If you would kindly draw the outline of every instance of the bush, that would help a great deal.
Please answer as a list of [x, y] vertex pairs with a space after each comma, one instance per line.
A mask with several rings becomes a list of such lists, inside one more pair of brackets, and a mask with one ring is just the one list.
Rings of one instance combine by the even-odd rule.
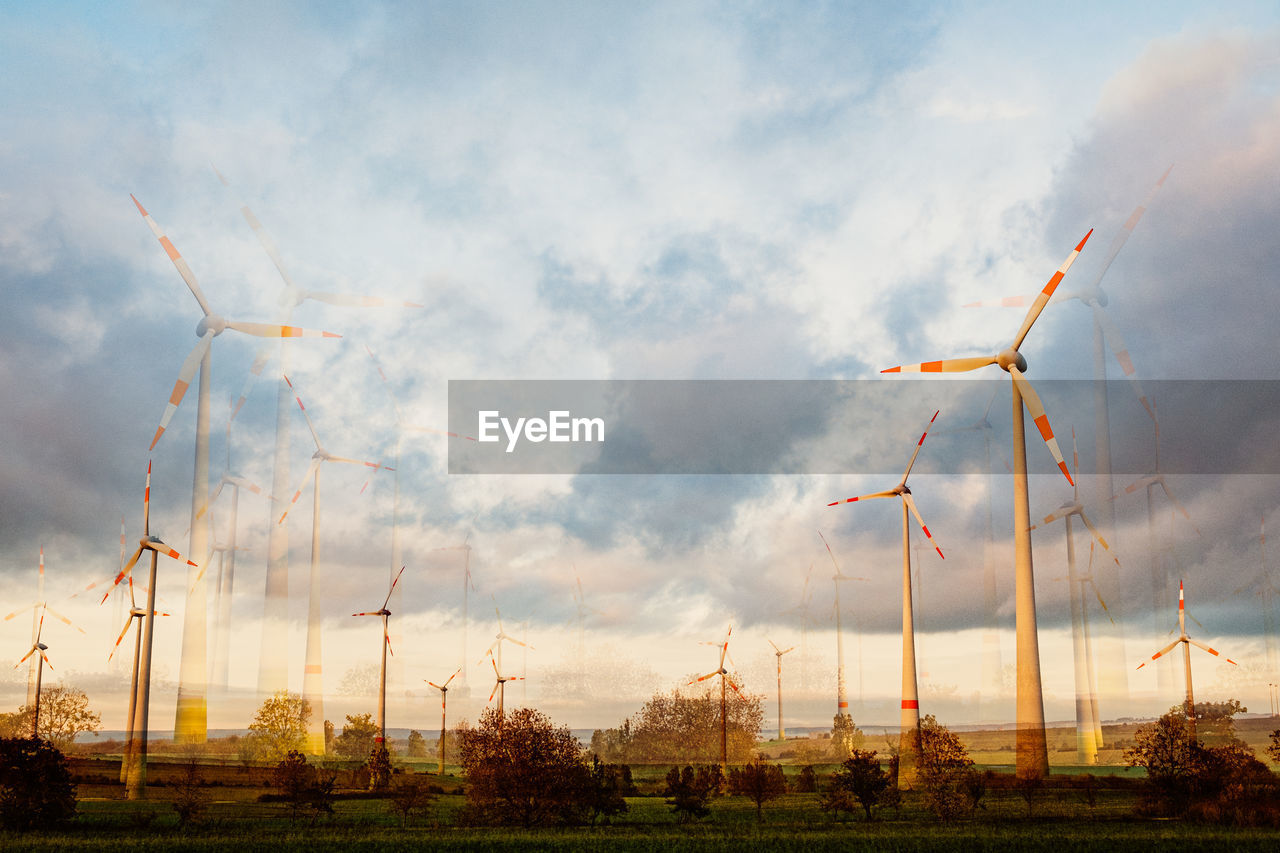
[[295, 750], [290, 752], [274, 768], [272, 774], [272, 784], [277, 788], [289, 811], [291, 823], [304, 813], [310, 813], [312, 825], [323, 814], [332, 814], [336, 773], [322, 772], [307, 762], [305, 756]]
[[864, 808], [868, 822], [873, 819], [873, 807], [879, 804], [880, 798], [890, 781], [889, 775], [881, 766], [875, 751], [855, 750], [832, 777], [832, 788], [844, 791]]
[[623, 765], [602, 763], [598, 755], [592, 755], [592, 762], [588, 804], [591, 812], [590, 820], [593, 825], [598, 818], [603, 817], [606, 823], [614, 816], [628, 811], [628, 806], [623, 797], [627, 790], [634, 792], [635, 786], [631, 779], [630, 767]]
[[583, 749], [567, 726], [557, 727], [544, 715], [530, 708], [521, 708], [508, 715], [491, 708], [483, 713], [476, 729], [464, 724], [459, 728], [460, 758], [467, 777], [465, 818], [485, 824], [536, 826], [583, 823], [587, 816], [591, 773], [584, 760]]
[[75, 787], [72, 782], [66, 759], [60, 751], [49, 742], [34, 738], [0, 738], [0, 827], [13, 831], [50, 828], [69, 821], [76, 813]]
[[786, 780], [781, 766], [767, 762], [762, 755], [758, 754], [752, 762], [742, 767], [731, 770], [729, 780], [729, 792], [749, 797], [757, 807], [757, 820], [762, 820], [762, 808], [764, 803], [778, 797], [786, 791]]
[[667, 797], [666, 804], [671, 806], [679, 821], [685, 823], [704, 817], [710, 813], [709, 798], [720, 791], [722, 776], [718, 766], [701, 766], [695, 769], [687, 764], [683, 769], [674, 767], [667, 773], [666, 784], [662, 796]]
[[817, 780], [816, 773], [812, 765], [807, 765], [802, 767], [794, 783], [795, 791], [799, 793], [814, 793], [817, 789]]

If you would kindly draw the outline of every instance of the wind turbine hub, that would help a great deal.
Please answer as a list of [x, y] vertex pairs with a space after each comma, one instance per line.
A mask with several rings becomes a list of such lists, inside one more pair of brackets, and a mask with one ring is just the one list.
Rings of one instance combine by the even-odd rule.
[[219, 315], [211, 315], [204, 316], [197, 325], [196, 329], [197, 337], [203, 337], [207, 332], [212, 331], [215, 336], [221, 334], [227, 327], [227, 323], [225, 319]]
[[145, 616], [146, 611], [139, 608], [135, 607], [130, 609], [130, 617], [136, 616], [141, 617]]
[[1012, 366], [1016, 366], [1019, 371], [1025, 373], [1027, 370], [1027, 363], [1024, 356], [1012, 347], [1003, 351], [997, 355], [997, 363], [1000, 368], [1009, 373]]
[[49, 647], [45, 644], [41, 643], [37, 643], [37, 648], [42, 651], [46, 651]]

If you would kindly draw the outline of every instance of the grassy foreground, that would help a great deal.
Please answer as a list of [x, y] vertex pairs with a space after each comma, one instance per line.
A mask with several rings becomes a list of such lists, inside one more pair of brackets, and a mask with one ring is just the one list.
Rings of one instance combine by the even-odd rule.
[[[1152, 849], [1173, 846], [1196, 850], [1275, 850], [1280, 842], [1280, 831], [1197, 825], [1174, 820], [1152, 820], [1133, 817], [1139, 794], [1132, 784], [1100, 785], [1091, 806], [1078, 788], [1051, 787], [1039, 792], [1030, 804], [1014, 789], [992, 786], [973, 818], [942, 825], [924, 810], [917, 794], [908, 791], [898, 814], [889, 811], [870, 824], [859, 814], [837, 822], [818, 808], [818, 795], [790, 793], [765, 806], [763, 823], [757, 821], [754, 805], [740, 796], [715, 799], [710, 817], [694, 824], [678, 824], [660, 796], [629, 797], [629, 812], [611, 825], [544, 830], [496, 829], [456, 826], [456, 817], [464, 802], [457, 777], [424, 775], [423, 780], [447, 790], [403, 827], [386, 800], [356, 796], [337, 800], [334, 814], [310, 827], [305, 819], [291, 823], [282, 804], [258, 800], [267, 789], [246, 779], [243, 784], [222, 784], [217, 769], [209, 767], [208, 809], [200, 825], [179, 829], [171, 803], [175, 789], [163, 784], [150, 789], [147, 802], [124, 801], [122, 788], [100, 777], [79, 785], [79, 814], [69, 828], [53, 833], [0, 836], [0, 849], [7, 851], [95, 850], [297, 851], [498, 850], [618, 850], [622, 851], [863, 850], [920, 851], [1051, 850], [1056, 852], [1127, 848]], [[637, 775], [642, 791], [651, 790], [661, 768], [647, 768]]]

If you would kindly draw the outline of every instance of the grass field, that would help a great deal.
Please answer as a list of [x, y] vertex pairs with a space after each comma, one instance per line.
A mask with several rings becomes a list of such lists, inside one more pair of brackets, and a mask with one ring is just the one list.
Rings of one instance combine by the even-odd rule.
[[[258, 800], [268, 790], [262, 772], [229, 765], [201, 766], [210, 803], [200, 825], [180, 829], [171, 803], [178, 764], [152, 763], [147, 801], [128, 802], [115, 779], [116, 762], [77, 759], [79, 813], [70, 826], [55, 833], [0, 836], [2, 850], [131, 850], [354, 851], [440, 849], [467, 851], [498, 850], [618, 850], [623, 851], [740, 850], [1051, 850], [1055, 852], [1129, 848], [1146, 849], [1176, 845], [1195, 850], [1275, 850], [1280, 843], [1280, 831], [1208, 826], [1135, 817], [1140, 791], [1135, 778], [1101, 776], [1092, 807], [1070, 777], [1058, 774], [1030, 805], [1006, 780], [995, 779], [973, 818], [942, 825], [924, 810], [917, 794], [907, 791], [901, 810], [869, 823], [858, 814], [837, 822], [818, 808], [818, 795], [790, 793], [766, 805], [763, 822], [758, 822], [754, 805], [740, 796], [715, 799], [710, 816], [695, 824], [679, 824], [659, 795], [628, 798], [629, 812], [610, 825], [549, 830], [488, 829], [455, 825], [464, 801], [459, 777], [422, 774], [422, 780], [446, 790], [404, 828], [387, 801], [352, 791], [335, 803], [335, 813], [310, 827], [305, 819], [291, 823], [283, 804]], [[667, 767], [636, 767], [633, 775], [642, 794], [658, 791]]]

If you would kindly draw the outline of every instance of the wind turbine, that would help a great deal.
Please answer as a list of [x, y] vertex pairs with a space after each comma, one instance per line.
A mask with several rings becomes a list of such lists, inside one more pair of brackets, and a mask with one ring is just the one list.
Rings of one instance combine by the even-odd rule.
[[809, 689], [808, 668], [807, 635], [811, 619], [809, 615], [809, 606], [811, 602], [812, 593], [809, 588], [813, 566], [811, 562], [806, 574], [799, 603], [795, 606], [782, 612], [784, 616], [793, 613], [798, 615], [800, 619], [801, 640], [800, 645], [801, 656], [800, 660], [801, 668], [801, 690], [806, 693]]
[[[129, 614], [108, 658], [109, 663], [118, 649], [130, 627], [137, 621], [138, 626], [135, 636], [135, 642], [128, 708], [125, 747], [120, 769], [120, 783], [126, 784], [131, 757], [136, 744], [135, 732], [137, 716], [136, 712], [143, 629], [142, 622], [147, 612], [137, 606], [132, 575], [128, 575], [128, 590], [130, 601]], [[170, 615], [167, 613], [157, 613], [156, 615]]]
[[1069, 255], [1036, 298], [1009, 347], [995, 355], [943, 360], [885, 369], [882, 373], [906, 372], [923, 373], [966, 372], [995, 364], [1010, 374], [1012, 381], [1012, 415], [1014, 462], [1015, 589], [1017, 649], [1017, 775], [1021, 778], [1042, 778], [1049, 773], [1036, 623], [1034, 580], [1030, 534], [1030, 517], [1023, 409], [1025, 405], [1064, 476], [1074, 485], [1038, 395], [1024, 375], [1028, 363], [1019, 349], [1036, 320], [1092, 233], [1091, 229]]
[[[228, 329], [257, 337], [341, 337], [333, 333], [307, 330], [292, 326], [228, 320], [213, 311], [188, 264], [136, 197], [131, 196], [138, 210], [164, 249], [204, 313], [196, 328], [199, 340], [184, 362], [151, 444], [154, 448], [177, 410], [198, 368], [200, 374], [196, 422], [195, 469], [192, 492], [190, 554], [203, 556], [208, 551], [208, 525], [198, 517], [209, 492], [209, 441], [211, 350], [212, 339]], [[207, 653], [207, 591], [205, 582], [189, 572], [174, 734], [178, 742], [203, 743], [207, 735], [206, 665]]]
[[837, 651], [837, 717], [849, 717], [843, 646], [843, 639], [841, 621], [841, 612], [839, 600], [839, 582], [849, 580], [857, 580], [866, 581], [866, 578], [849, 576], [843, 574], [829, 544], [820, 530], [819, 535], [822, 540], [833, 563], [836, 572], [832, 577], [835, 589], [835, 608]]
[[187, 562], [189, 577], [193, 569], [200, 570], [198, 565], [167, 545], [149, 532], [149, 516], [151, 481], [151, 463], [149, 460], [144, 495], [143, 532], [137, 549], [116, 577], [100, 603], [105, 602], [114, 587], [127, 577], [131, 577], [131, 572], [144, 551], [150, 551], [150, 567], [147, 588], [147, 603], [143, 625], [142, 656], [139, 679], [136, 685], [135, 699], [134, 748], [128, 753], [128, 770], [126, 782], [127, 797], [133, 800], [145, 798], [151, 664], [153, 648], [158, 555], [163, 554], [173, 559]]
[[[1168, 645], [1155, 653], [1150, 660], [1154, 661], [1170, 651], [1179, 644], [1183, 645], [1186, 689], [1186, 710], [1191, 738], [1194, 739], [1196, 735], [1195, 709], [1189, 648], [1194, 645], [1216, 657], [1222, 656], [1218, 651], [1191, 638], [1187, 635], [1185, 627], [1185, 599], [1182, 579], [1179, 583], [1178, 625], [1179, 637]], [[1236, 662], [1223, 656], [1226, 662], [1239, 666]], [[1148, 661], [1144, 661], [1137, 669], [1144, 667]]]
[[[307, 752], [314, 755], [324, 755], [325, 739], [323, 725], [322, 622], [319, 570], [320, 499], [319, 477], [322, 465], [327, 462], [360, 465], [376, 470], [382, 468], [381, 464], [336, 456], [328, 452], [320, 440], [311, 418], [299, 396], [295, 396], [297, 403], [304, 417], [316, 448], [313, 454], [310, 466], [277, 523], [282, 523], [311, 480], [313, 501], [313, 518], [311, 536], [311, 556], [309, 580], [309, 601], [303, 695], [312, 710], [307, 737]], [[292, 383], [286, 375], [285, 382], [293, 389]], [[385, 671], [383, 677], [383, 691], [385, 694]]]
[[[6, 615], [3, 621], [9, 621], [29, 609], [32, 609], [32, 640], [33, 648], [38, 643], [43, 619], [46, 612], [83, 634], [87, 633], [66, 617], [48, 606], [44, 590], [45, 566], [43, 546], [40, 546], [38, 580], [36, 601]], [[40, 659], [33, 659], [29, 668], [28, 682], [27, 707], [33, 707], [38, 700]]]
[[[268, 529], [268, 542], [258, 688], [261, 696], [269, 696], [288, 687], [287, 638], [288, 612], [288, 556], [289, 548], [287, 523], [270, 523]], [[284, 286], [279, 296], [276, 319], [281, 323], [289, 322], [295, 308], [309, 300], [340, 306], [365, 306], [400, 305], [406, 307], [423, 307], [415, 303], [360, 296], [308, 291], [296, 286], [274, 242], [250, 208], [241, 202], [240, 212], [279, 274]], [[291, 391], [282, 378], [277, 382], [275, 443], [273, 463], [272, 494], [283, 495], [292, 484], [289, 466]], [[240, 410], [257, 379], [269, 361], [274, 347], [265, 345], [259, 349], [231, 417]], [[281, 378], [290, 372], [288, 350], [281, 340], [279, 370]], [[226, 178], [214, 166], [214, 172], [224, 187], [231, 187]], [[273, 506], [271, 520], [275, 521]]]
[[403, 565], [392, 582], [383, 605], [378, 611], [356, 613], [352, 616], [380, 616], [382, 621], [382, 646], [380, 674], [378, 710], [378, 725], [379, 733], [375, 740], [375, 746], [382, 746], [385, 742], [385, 707], [387, 654], [390, 648], [390, 642], [388, 630], [388, 619], [391, 614], [387, 607], [393, 592], [405, 568]]
[[903, 573], [902, 578], [902, 692], [900, 716], [901, 741], [900, 746], [901, 767], [900, 778], [905, 782], [912, 778], [919, 761], [919, 709], [912, 594], [909, 515], [913, 515], [928, 540], [934, 547], [940, 558], [945, 557], [934, 541], [917, 508], [907, 481], [930, 428], [940, 413], [936, 410], [916, 445], [902, 477], [896, 486], [891, 489], [832, 502], [828, 506], [880, 498], [899, 498], [902, 504]]
[[36, 670], [34, 702], [30, 706], [32, 710], [31, 738], [39, 738], [38, 731], [42, 674], [44, 663], [52, 667], [45, 652], [49, 647], [42, 642], [43, 617], [48, 605], [41, 604], [39, 608], [39, 619], [37, 623], [36, 637], [29, 651], [15, 665], [13, 669], [17, 669], [30, 658], [35, 656], [33, 661]]
[[499, 668], [501, 667], [502, 653], [502, 644], [504, 640], [526, 648], [532, 648], [525, 643], [505, 633], [502, 622], [500, 611], [495, 603], [495, 612], [498, 622], [498, 631], [493, 642], [486, 651], [486, 655], [492, 655], [496, 648], [496, 662]]
[[[1097, 707], [1097, 697], [1091, 686], [1093, 675], [1089, 664], [1082, 612], [1084, 590], [1076, 571], [1075, 551], [1072, 518], [1078, 517], [1098, 544], [1106, 551], [1110, 551], [1108, 544], [1085, 513], [1079, 494], [1078, 482], [1073, 485], [1072, 500], [1044, 518], [1041, 525], [1048, 525], [1060, 519], [1064, 521], [1068, 564], [1069, 597], [1073, 631], [1073, 653], [1076, 690], [1077, 745], [1078, 760], [1085, 764], [1095, 764], [1101, 741], [1095, 738], [1101, 731]], [[1080, 474], [1074, 427], [1072, 431], [1073, 465], [1077, 479]], [[1120, 561], [1112, 555], [1117, 567]], [[1092, 565], [1088, 576], [1092, 579]], [[1097, 598], [1102, 601], [1100, 591]]]
[[495, 693], [498, 695], [498, 709], [500, 720], [505, 716], [504, 705], [505, 683], [509, 681], [523, 680], [521, 676], [503, 676], [490, 648], [486, 653], [494, 669], [496, 679], [494, 687], [486, 703], [492, 701]]
[[717, 670], [689, 682], [689, 686], [704, 681], [718, 675], [721, 679], [720, 711], [721, 715], [720, 764], [722, 770], [727, 764], [727, 704], [725, 687], [726, 683], [733, 688], [738, 695], [742, 695], [739, 687], [730, 677], [724, 665], [731, 633], [730, 625], [720, 646], [719, 665]]
[[446, 760], [447, 706], [447, 694], [451, 681], [459, 674], [460, 670], [456, 670], [442, 685], [427, 681], [430, 686], [438, 690], [441, 694], [442, 712], [441, 732], [438, 747], [439, 760], [438, 769], [438, 775], [443, 775]]
[[[1106, 533], [1115, 533], [1114, 507], [1106, 502], [1113, 494], [1107, 379], [1107, 361], [1106, 350], [1108, 346], [1139, 401], [1154, 419], [1154, 411], [1141, 386], [1129, 353], [1117, 326], [1107, 313], [1108, 297], [1100, 286], [1112, 263], [1126, 243], [1172, 170], [1170, 165], [1115, 235], [1102, 264], [1090, 285], [1077, 291], [1056, 294], [1051, 302], [1057, 303], [1076, 299], [1090, 310], [1093, 329], [1092, 349], [1094, 368], [1095, 463], [1098, 470], [1096, 498], [1103, 509], [1102, 528]], [[1121, 616], [1112, 640], [1105, 644], [1107, 664], [1104, 668], [1104, 680], [1112, 682], [1112, 690], [1128, 693], [1126, 669], [1122, 664], [1127, 658]], [[1103, 577], [1108, 596], [1119, 606], [1120, 581], [1117, 569], [1108, 567]], [[964, 307], [993, 304], [1015, 306], [1027, 305], [1031, 297], [1013, 297], [995, 302], [972, 303]]]
[[1086, 573], [1078, 578], [1079, 584], [1078, 592], [1084, 649], [1084, 655], [1091, 714], [1093, 725], [1093, 742], [1097, 750], [1103, 746], [1101, 719], [1098, 708], [1098, 690], [1096, 680], [1097, 669], [1094, 663], [1092, 641], [1090, 631], [1088, 597], [1085, 586], [1091, 587], [1098, 603], [1113, 625], [1115, 621], [1108, 609], [1093, 575], [1094, 543], [1091, 539], [1088, 568]]
[[784, 650], [780, 649], [770, 638], [768, 641], [775, 650], [777, 678], [778, 704], [778, 721], [779, 741], [786, 741], [785, 730], [783, 721], [781, 676], [782, 672], [782, 657], [796, 648], [790, 647]]

